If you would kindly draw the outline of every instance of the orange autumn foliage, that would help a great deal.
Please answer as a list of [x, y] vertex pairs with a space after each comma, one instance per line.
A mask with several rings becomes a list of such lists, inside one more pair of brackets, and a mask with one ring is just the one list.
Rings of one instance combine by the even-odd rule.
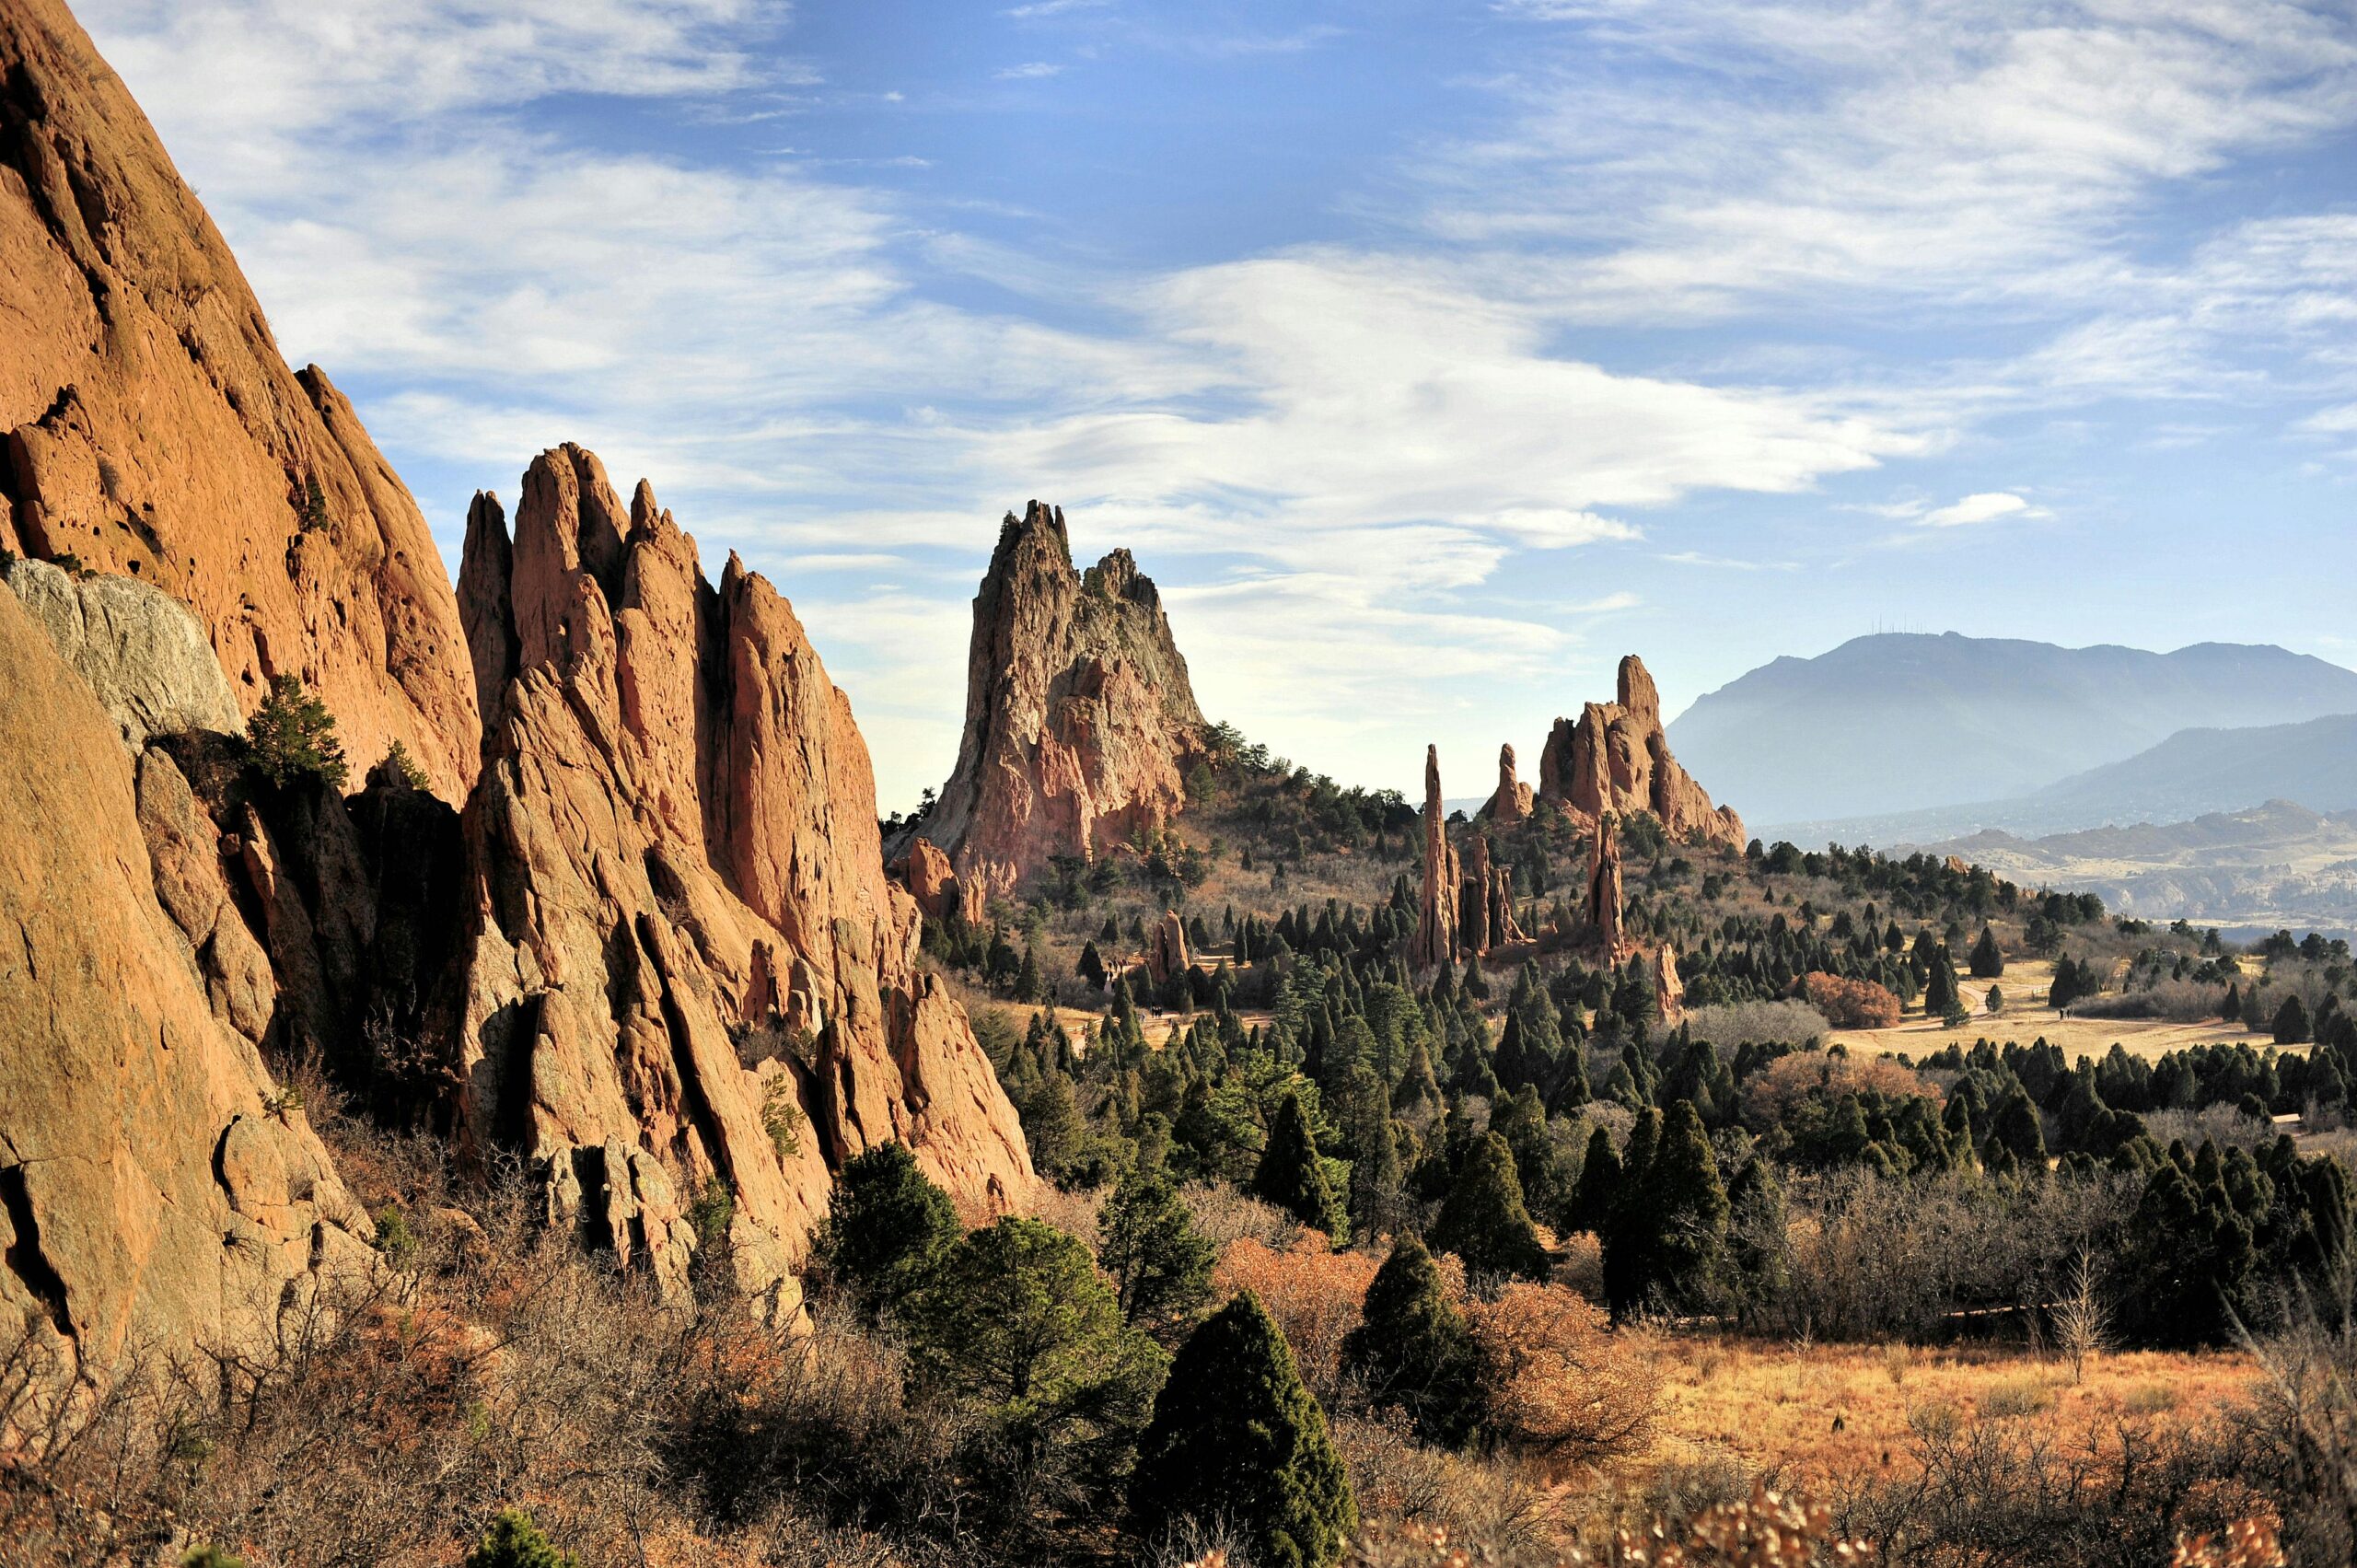
[[1897, 1026], [1902, 1014], [1900, 1000], [1885, 987], [1871, 981], [1851, 980], [1821, 971], [1813, 971], [1805, 976], [1800, 983], [1801, 996], [1838, 1028], [1886, 1028]]
[[1607, 1315], [1585, 1298], [1560, 1286], [1516, 1282], [1492, 1299], [1469, 1301], [1463, 1308], [1484, 1364], [1486, 1423], [1495, 1434], [1512, 1443], [1580, 1458], [1597, 1458], [1642, 1451], [1652, 1440], [1659, 1385], [1649, 1358], [1611, 1330]]
[[1820, 1094], [1829, 1099], [1870, 1090], [1895, 1097], [1918, 1096], [1942, 1103], [1940, 1090], [1913, 1072], [1888, 1058], [1865, 1058], [1817, 1051], [1794, 1053], [1775, 1060], [1752, 1076], [1746, 1088], [1746, 1110], [1758, 1126], [1785, 1122], [1803, 1101]]
[[1223, 1298], [1249, 1288], [1281, 1329], [1291, 1346], [1303, 1380], [1321, 1400], [1328, 1400], [1340, 1385], [1342, 1340], [1362, 1320], [1364, 1295], [1381, 1260], [1366, 1252], [1332, 1252], [1322, 1236], [1304, 1230], [1282, 1251], [1248, 1237], [1229, 1244], [1213, 1270], [1214, 1295]]

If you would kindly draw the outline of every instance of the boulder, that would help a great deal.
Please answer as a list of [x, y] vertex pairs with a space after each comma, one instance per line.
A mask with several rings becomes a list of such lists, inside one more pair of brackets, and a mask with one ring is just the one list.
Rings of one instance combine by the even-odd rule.
[[[511, 540], [490, 497], [478, 504], [465, 559], [479, 573], [459, 585], [473, 645], [514, 650], [464, 826], [472, 883], [459, 1033], [459, 1133], [467, 1150], [517, 1149], [539, 1173], [551, 1216], [673, 1287], [723, 1210], [705, 1200], [725, 1191], [737, 1283], [788, 1315], [799, 1299], [791, 1273], [828, 1202], [833, 1168], [869, 1146], [900, 1140], [970, 1214], [1003, 1211], [1026, 1197], [1032, 1179], [1020, 1127], [958, 1004], [919, 964], [916, 900], [885, 878], [869, 758], [852, 715], [785, 599], [732, 556], [716, 587], [702, 576], [694, 546], [643, 482], [625, 508], [592, 454], [572, 446], [540, 454], [525, 476]], [[796, 1137], [772, 1135], [790, 1111], [805, 1123]]]
[[254, 1047], [221, 1019], [238, 1004], [209, 999], [179, 925], [158, 900], [158, 879], [190, 886], [189, 923], [225, 923], [198, 865], [166, 871], [152, 864], [142, 830], [139, 794], [118, 726], [9, 591], [0, 591], [0, 1334], [22, 1326], [55, 1369], [105, 1383], [139, 1353], [201, 1373], [212, 1351], [264, 1355], [338, 1284], [371, 1269], [370, 1225], [338, 1179], [326, 1150], [271, 1078]]
[[1577, 721], [1557, 718], [1542, 753], [1538, 800], [1565, 811], [1584, 825], [1609, 813], [1648, 812], [1657, 818], [1675, 842], [1695, 836], [1740, 851], [1747, 842], [1743, 824], [1732, 807], [1717, 807], [1671, 755], [1663, 728], [1657, 688], [1640, 659], [1632, 654], [1620, 662], [1617, 702], [1585, 704]]
[[480, 731], [472, 676], [447, 576], [417, 506], [321, 371], [291, 372], [227, 247], [117, 75], [107, 67], [61, 0], [11, 0], [0, 8], [0, 551], [149, 582], [192, 609], [243, 712], [260, 704], [273, 674], [296, 674], [336, 714], [348, 752], [365, 766], [401, 739], [447, 800], [457, 800], [474, 773]]
[[1185, 774], [1204, 751], [1205, 726], [1157, 592], [1127, 551], [1115, 550], [1085, 574], [1074, 570], [1062, 513], [1034, 500], [1020, 519], [1008, 513], [974, 605], [966, 714], [958, 761], [923, 830], [949, 855], [970, 917], [979, 918], [990, 900], [1009, 893], [1059, 854], [1091, 860], [1167, 822], [1185, 806]]
[[4, 577], [23, 608], [38, 621], [64, 661], [85, 680], [116, 726], [122, 745], [135, 755], [150, 738], [201, 730], [241, 734], [244, 724], [238, 699], [193, 615], [177, 600], [151, 585], [125, 576], [93, 574], [78, 576], [48, 563], [19, 557], [8, 562]]

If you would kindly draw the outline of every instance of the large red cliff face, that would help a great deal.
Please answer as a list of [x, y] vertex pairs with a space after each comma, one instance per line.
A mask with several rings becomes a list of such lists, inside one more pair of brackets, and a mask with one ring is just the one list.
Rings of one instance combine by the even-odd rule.
[[919, 832], [949, 854], [969, 913], [978, 914], [990, 899], [1010, 892], [1058, 854], [1092, 859], [1148, 828], [1162, 826], [1183, 807], [1185, 769], [1202, 753], [1204, 725], [1156, 591], [1126, 551], [1116, 551], [1085, 574], [1074, 570], [1062, 513], [1034, 501], [1020, 520], [1009, 513], [976, 600], [964, 731], [955, 769]]
[[1657, 817], [1675, 842], [1694, 835], [1740, 851], [1747, 843], [1743, 822], [1731, 807], [1717, 807], [1670, 754], [1664, 732], [1657, 690], [1640, 658], [1631, 654], [1620, 662], [1617, 703], [1586, 704], [1577, 722], [1558, 718], [1542, 752], [1538, 801], [1562, 809], [1590, 827], [1607, 811], [1622, 817], [1641, 810]]
[[469, 662], [448, 580], [416, 505], [364, 432], [350, 405], [316, 367], [291, 372], [226, 246], [126, 90], [58, 0], [10, 0], [0, 7], [0, 549], [145, 579], [192, 607], [248, 712], [261, 701], [272, 673], [294, 673], [328, 702], [356, 766], [366, 769], [401, 739], [446, 799], [459, 800], [474, 774], [480, 729]]
[[716, 588], [701, 575], [694, 547], [643, 483], [626, 510], [592, 455], [572, 447], [542, 454], [525, 477], [512, 540], [495, 503], [482, 497], [471, 516], [460, 590], [470, 645], [505, 675], [466, 830], [478, 900], [460, 1034], [467, 1138], [523, 1150], [544, 1179], [550, 1214], [675, 1283], [697, 1243], [686, 1209], [716, 1179], [734, 1190], [734, 1255], [745, 1285], [792, 1309], [791, 1270], [826, 1206], [833, 1167], [875, 1144], [898, 1139], [970, 1211], [1004, 1209], [1032, 1179], [1019, 1126], [959, 1008], [918, 965], [915, 902], [884, 879], [869, 758], [853, 718], [784, 598], [732, 558]]
[[[371, 1223], [344, 1190], [300, 1110], [281, 1098], [254, 1046], [231, 1025], [232, 1001], [214, 995], [160, 891], [190, 889], [170, 850], [143, 836], [141, 795], [117, 725], [7, 587], [0, 587], [0, 1338], [37, 1353], [17, 1374], [74, 1374], [100, 1388], [137, 1353], [192, 1369], [206, 1351], [263, 1353], [319, 1305], [322, 1289], [369, 1272]], [[240, 970], [267, 990], [268, 968], [255, 952]], [[197, 870], [213, 877], [209, 838]], [[248, 993], [235, 1005], [269, 1002]]]

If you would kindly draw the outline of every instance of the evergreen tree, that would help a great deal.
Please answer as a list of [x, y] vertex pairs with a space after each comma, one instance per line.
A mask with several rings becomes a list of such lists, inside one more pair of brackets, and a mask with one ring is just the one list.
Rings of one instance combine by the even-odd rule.
[[1594, 1128], [1587, 1148], [1570, 1220], [1572, 1228], [1601, 1234], [1618, 1201], [1623, 1166], [1607, 1128], [1599, 1124]]
[[1095, 940], [1086, 942], [1075, 970], [1078, 976], [1086, 980], [1093, 989], [1101, 991], [1106, 983], [1108, 971]]
[[847, 1290], [858, 1309], [870, 1319], [901, 1307], [924, 1282], [941, 1255], [958, 1239], [961, 1227], [948, 1195], [924, 1176], [908, 1147], [894, 1141], [871, 1148], [847, 1162], [836, 1178], [828, 1217], [818, 1237], [817, 1249], [834, 1283]]
[[331, 791], [341, 792], [347, 777], [347, 764], [335, 731], [335, 722], [325, 704], [293, 675], [279, 674], [270, 677], [268, 696], [248, 721], [243, 746], [246, 760], [275, 787], [282, 789], [301, 779], [313, 778]]
[[1210, 1297], [1210, 1279], [1216, 1250], [1194, 1227], [1190, 1214], [1168, 1178], [1155, 1172], [1133, 1171], [1124, 1178], [1101, 1213], [1098, 1262], [1114, 1283], [1117, 1300], [1127, 1321], [1168, 1343]]
[[1549, 1260], [1528, 1215], [1513, 1154], [1504, 1140], [1493, 1132], [1486, 1132], [1474, 1143], [1431, 1230], [1429, 1239], [1434, 1250], [1456, 1253], [1470, 1274], [1510, 1275], [1543, 1282], [1549, 1274]]
[[1066, 1180], [1079, 1169], [1087, 1138], [1087, 1127], [1078, 1109], [1071, 1078], [1060, 1069], [1044, 1072], [1038, 1086], [1020, 1108], [1020, 1117], [1035, 1169], [1057, 1181]]
[[1399, 1231], [1408, 1215], [1401, 1191], [1403, 1173], [1388, 1103], [1381, 1083], [1371, 1069], [1362, 1065], [1354, 1070], [1343, 1098], [1343, 1122], [1350, 1147], [1349, 1210], [1353, 1236], [1369, 1239]]
[[464, 1560], [464, 1568], [576, 1568], [576, 1558], [557, 1549], [543, 1534], [528, 1512], [516, 1508], [504, 1508], [497, 1514], [488, 1528]]
[[1268, 1141], [1251, 1183], [1252, 1193], [1278, 1206], [1304, 1225], [1338, 1239], [1347, 1235], [1346, 1221], [1328, 1179], [1297, 1095], [1288, 1091], [1279, 1106], [1269, 1132]]
[[2015, 1086], [1999, 1107], [1991, 1124], [1991, 1141], [2005, 1149], [2019, 1167], [2032, 1171], [2044, 1169], [2048, 1154], [2038, 1109], [2023, 1088]]
[[1034, 1219], [1009, 1215], [966, 1237], [944, 1255], [928, 1284], [910, 1305], [911, 1350], [923, 1378], [971, 1408], [992, 1434], [993, 1487], [977, 1502], [1016, 1529], [1035, 1528], [1053, 1495], [1074, 1481], [1085, 1486], [1109, 1484], [1118, 1474], [1167, 1361], [1150, 1338], [1127, 1325], [1087, 1249], [1070, 1235]]
[[1246, 1291], [1197, 1328], [1177, 1353], [1140, 1447], [1131, 1492], [1133, 1527], [1150, 1541], [1184, 1519], [1225, 1520], [1243, 1535], [1255, 1568], [1328, 1568], [1338, 1562], [1359, 1523], [1346, 1472], [1329, 1437], [1323, 1412], [1300, 1381], [1289, 1345], [1256, 1298]]
[[1690, 1102], [1678, 1099], [1658, 1121], [1658, 1137], [1641, 1167], [1632, 1159], [1620, 1181], [1621, 1196], [1604, 1236], [1607, 1290], [1615, 1314], [1622, 1315], [1652, 1299], [1706, 1301], [1716, 1289], [1724, 1261], [1729, 1206], [1701, 1121]]
[[1991, 926], [1985, 924], [1968, 959], [1970, 974], [1977, 979], [1994, 979], [2002, 977], [2004, 971], [2004, 961]]
[[2288, 994], [2272, 1019], [2271, 1031], [2274, 1041], [2279, 1044], [2305, 1044], [2310, 1040], [2311, 1031], [2308, 1013], [2299, 995]]
[[1454, 1447], [1465, 1443], [1480, 1416], [1480, 1355], [1462, 1314], [1448, 1299], [1438, 1270], [1424, 1245], [1411, 1236], [1398, 1240], [1366, 1292], [1363, 1320], [1345, 1339], [1342, 1359], [1377, 1405], [1395, 1405], [1408, 1412], [1425, 1441]]

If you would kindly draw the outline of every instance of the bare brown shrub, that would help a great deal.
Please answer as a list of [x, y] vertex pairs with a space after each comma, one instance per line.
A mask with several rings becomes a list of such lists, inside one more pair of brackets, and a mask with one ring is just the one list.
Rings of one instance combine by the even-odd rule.
[[1504, 1441], [1557, 1456], [1593, 1459], [1639, 1451], [1650, 1442], [1658, 1394], [1657, 1376], [1649, 1358], [1612, 1333], [1606, 1313], [1579, 1295], [1560, 1286], [1516, 1283], [1489, 1300], [1469, 1302], [1466, 1315], [1483, 1359], [1488, 1425]]
[[1239, 1290], [1251, 1289], [1285, 1334], [1305, 1383], [1322, 1404], [1332, 1407], [1342, 1391], [1341, 1353], [1343, 1338], [1362, 1320], [1364, 1295], [1382, 1260], [1367, 1252], [1332, 1252], [1323, 1237], [1306, 1232], [1282, 1251], [1249, 1238], [1234, 1241], [1224, 1250], [1213, 1271], [1213, 1292], [1223, 1298]]

